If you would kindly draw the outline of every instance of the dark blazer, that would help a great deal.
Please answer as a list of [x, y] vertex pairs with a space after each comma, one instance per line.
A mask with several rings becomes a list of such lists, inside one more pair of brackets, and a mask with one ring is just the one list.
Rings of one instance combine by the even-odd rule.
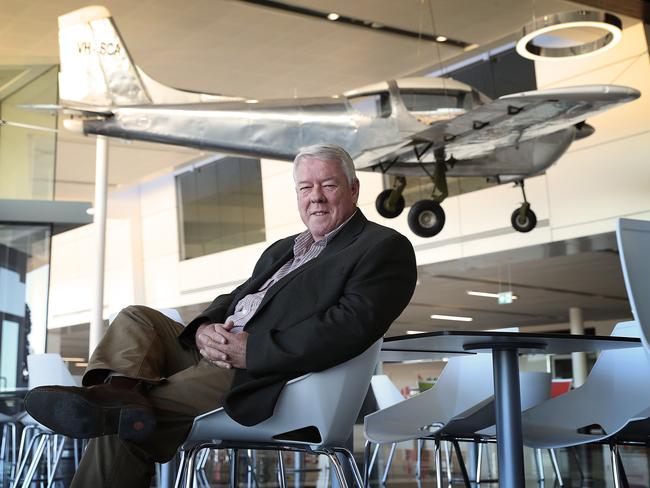
[[[224, 400], [224, 407], [230, 416], [242, 425], [255, 425], [271, 416], [279, 394], [288, 380], [310, 372], [324, 370], [358, 355], [383, 335], [409, 302], [414, 290], [417, 275], [414, 251], [408, 239], [394, 230], [368, 221], [358, 209], [356, 214], [327, 245], [318, 257], [288, 274], [269, 289], [255, 314], [244, 329], [249, 335], [246, 354], [247, 368], [235, 370], [233, 385]], [[285, 263], [292, 257], [295, 235], [276, 242], [263, 252], [250, 278], [231, 293], [217, 297], [203, 313], [189, 324], [179, 338], [184, 343], [193, 345], [196, 328], [207, 321], [221, 323], [232, 313], [238, 301], [248, 294], [255, 292]]]

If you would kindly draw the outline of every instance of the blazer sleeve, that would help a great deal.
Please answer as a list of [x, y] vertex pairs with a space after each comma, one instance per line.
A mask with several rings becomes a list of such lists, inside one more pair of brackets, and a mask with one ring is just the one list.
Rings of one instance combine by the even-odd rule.
[[409, 302], [415, 287], [417, 276], [415, 256], [411, 243], [403, 236], [397, 233], [390, 233], [388, 238], [378, 240], [368, 247], [354, 266], [338, 302], [306, 319], [281, 329], [271, 329], [249, 335], [247, 345], [247, 372], [254, 376], [281, 374], [293, 375], [311, 371], [318, 371], [326, 369], [358, 355], [383, 335]]

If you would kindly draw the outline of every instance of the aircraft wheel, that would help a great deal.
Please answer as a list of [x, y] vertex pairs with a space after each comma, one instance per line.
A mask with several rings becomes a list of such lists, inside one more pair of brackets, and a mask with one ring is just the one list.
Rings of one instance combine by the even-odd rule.
[[413, 233], [421, 237], [432, 237], [436, 235], [443, 229], [445, 222], [445, 214], [443, 209], [440, 204], [432, 200], [422, 200], [415, 203], [411, 208], [408, 215], [408, 223], [410, 228]]
[[388, 205], [389, 198], [394, 190], [388, 189], [383, 191], [377, 196], [375, 204], [376, 205], [376, 209], [381, 216], [385, 218], [394, 218], [400, 215], [403, 210], [405, 206], [405, 202], [404, 197], [400, 195], [396, 203], [394, 208], [389, 208]]
[[529, 232], [536, 227], [537, 221], [535, 213], [529, 208], [525, 211], [525, 216], [522, 220], [520, 217], [520, 208], [518, 208], [511, 214], [511, 223], [514, 229], [520, 232], [524, 233]]

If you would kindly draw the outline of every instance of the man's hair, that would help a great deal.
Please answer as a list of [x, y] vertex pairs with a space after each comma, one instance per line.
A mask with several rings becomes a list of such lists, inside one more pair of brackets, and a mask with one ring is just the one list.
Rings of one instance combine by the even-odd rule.
[[356, 178], [356, 174], [353, 160], [346, 150], [337, 145], [322, 143], [301, 148], [297, 156], [295, 157], [293, 171], [294, 181], [296, 181], [298, 164], [305, 158], [312, 158], [329, 162], [337, 162], [343, 171], [349, 184], [352, 185]]

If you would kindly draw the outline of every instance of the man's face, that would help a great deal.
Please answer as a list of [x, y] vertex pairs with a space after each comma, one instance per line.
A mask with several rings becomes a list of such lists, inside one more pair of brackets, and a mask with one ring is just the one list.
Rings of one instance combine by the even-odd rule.
[[296, 173], [296, 189], [298, 206], [301, 218], [316, 241], [322, 239], [326, 234], [335, 229], [348, 219], [355, 211], [359, 193], [359, 182], [355, 179], [354, 183], [350, 185], [339, 163], [324, 161], [313, 158], [305, 157], [299, 162]]

